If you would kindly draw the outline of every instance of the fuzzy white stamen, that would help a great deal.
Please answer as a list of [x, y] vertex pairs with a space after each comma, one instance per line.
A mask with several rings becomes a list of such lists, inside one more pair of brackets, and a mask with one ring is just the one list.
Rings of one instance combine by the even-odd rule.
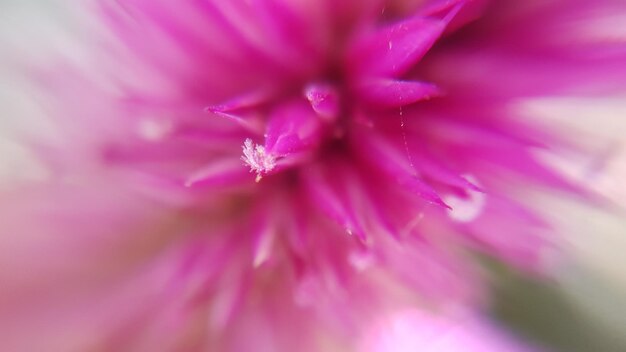
[[256, 182], [260, 181], [262, 177], [262, 174], [269, 172], [276, 166], [276, 159], [274, 155], [267, 153], [264, 146], [253, 143], [251, 139], [246, 139], [242, 147], [243, 153], [242, 159], [250, 168], [250, 172], [257, 172]]

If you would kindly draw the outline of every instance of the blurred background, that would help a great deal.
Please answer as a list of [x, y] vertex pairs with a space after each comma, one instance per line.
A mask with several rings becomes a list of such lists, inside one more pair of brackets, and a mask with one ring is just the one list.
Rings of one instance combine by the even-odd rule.
[[[613, 202], [616, 206], [611, 209], [596, 209], [568, 200], [559, 200], [540, 197], [537, 201], [553, 219], [567, 239], [564, 250], [568, 261], [557, 265], [555, 277], [541, 281], [525, 277], [501, 268], [494, 269], [499, 277], [495, 284], [496, 300], [492, 314], [521, 336], [538, 342], [556, 351], [626, 351], [626, 211], [626, 95], [586, 99], [548, 99], [523, 103], [530, 113], [558, 122], [580, 131], [602, 148], [606, 148], [600, 171], [585, 177], [590, 186]], [[38, 130], [47, 134], [45, 119], [28, 81], [16, 68], [43, 63], [50, 50], [67, 53], [80, 64], [81, 53], [90, 46], [80, 30], [90, 23], [81, 23], [80, 17], [75, 14], [70, 1], [50, 0], [0, 0], [0, 130], [0, 187], [9, 187], [13, 180], [42, 177], [44, 169], [34, 161], [31, 154], [15, 140], [26, 131]], [[583, 168], [565, 164], [560, 166], [574, 173], [584, 173]], [[626, 30], [626, 21], [623, 22], [622, 32]]]

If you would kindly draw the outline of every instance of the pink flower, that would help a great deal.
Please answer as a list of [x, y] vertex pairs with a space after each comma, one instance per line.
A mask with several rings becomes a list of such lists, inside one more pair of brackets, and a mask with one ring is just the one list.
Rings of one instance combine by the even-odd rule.
[[[36, 141], [52, 174], [46, 182], [5, 196], [12, 206], [2, 214], [0, 224], [14, 232], [1, 242], [2, 276], [8, 283], [0, 299], [4, 312], [2, 341], [10, 350], [221, 351], [344, 350], [365, 323], [391, 308], [417, 303], [439, 312], [465, 305], [479, 309], [485, 301], [482, 272], [474, 253], [482, 253], [531, 272], [543, 272], [546, 251], [555, 249], [547, 222], [523, 203], [523, 193], [538, 186], [589, 196], [584, 189], [539, 161], [536, 152], [574, 150], [565, 138], [528, 120], [518, 106], [525, 99], [538, 96], [600, 94], [622, 88], [626, 73], [624, 43], [584, 28], [590, 17], [626, 11], [622, 1], [601, 0], [535, 1], [414, 1], [198, 0], [180, 1], [131, 0], [97, 1], [95, 14], [113, 32], [101, 36], [91, 72], [64, 65], [40, 76], [59, 101], [51, 110], [61, 143]], [[47, 330], [41, 339], [30, 339], [33, 329]]]

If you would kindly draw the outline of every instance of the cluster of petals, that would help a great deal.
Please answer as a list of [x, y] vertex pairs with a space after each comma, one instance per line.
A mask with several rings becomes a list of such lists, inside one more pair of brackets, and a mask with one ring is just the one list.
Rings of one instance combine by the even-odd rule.
[[[29, 268], [20, 280], [8, 275], [12, 283], [1, 301], [21, 317], [7, 326], [15, 345], [41, 346], [18, 333], [27, 324], [56, 325], [45, 344], [66, 350], [169, 351], [329, 351], [361, 334], [364, 323], [397, 306], [416, 305], [440, 312], [485, 304], [483, 277], [476, 256], [482, 254], [531, 272], [540, 272], [555, 243], [548, 224], [520, 199], [528, 189], [571, 192], [589, 198], [583, 187], [560, 175], [536, 156], [542, 151], [576, 150], [565, 138], [534, 123], [519, 106], [524, 99], [546, 96], [600, 94], [618, 89], [626, 80], [626, 41], [585, 28], [588, 18], [626, 12], [623, 2], [607, 0], [503, 1], [473, 0], [181, 0], [96, 1], [88, 6], [109, 31], [99, 42], [95, 73], [63, 65], [41, 75], [41, 83], [53, 88], [58, 103], [50, 111], [64, 142], [41, 147], [45, 164], [52, 170], [48, 181], [6, 197], [14, 202], [1, 221], [25, 237], [10, 241], [7, 268]], [[41, 265], [24, 261], [25, 256], [41, 258]], [[31, 304], [49, 307], [37, 313]], [[58, 284], [51, 277], [62, 271]], [[35, 293], [50, 290], [46, 298]]]

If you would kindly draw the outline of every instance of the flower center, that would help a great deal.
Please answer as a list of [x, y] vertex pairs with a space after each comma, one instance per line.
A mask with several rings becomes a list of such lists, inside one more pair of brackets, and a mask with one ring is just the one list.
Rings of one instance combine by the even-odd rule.
[[312, 83], [305, 86], [299, 94], [293, 94], [272, 103], [270, 107], [262, 110], [267, 111], [261, 123], [264, 127], [263, 132], [263, 140], [256, 141], [251, 138], [246, 138], [242, 146], [242, 154], [241, 159], [251, 172], [256, 173], [256, 182], [260, 181], [265, 175], [276, 173], [311, 161], [327, 141], [342, 138], [350, 113], [346, 108], [353, 102], [346, 100], [341, 81], [334, 83]]

